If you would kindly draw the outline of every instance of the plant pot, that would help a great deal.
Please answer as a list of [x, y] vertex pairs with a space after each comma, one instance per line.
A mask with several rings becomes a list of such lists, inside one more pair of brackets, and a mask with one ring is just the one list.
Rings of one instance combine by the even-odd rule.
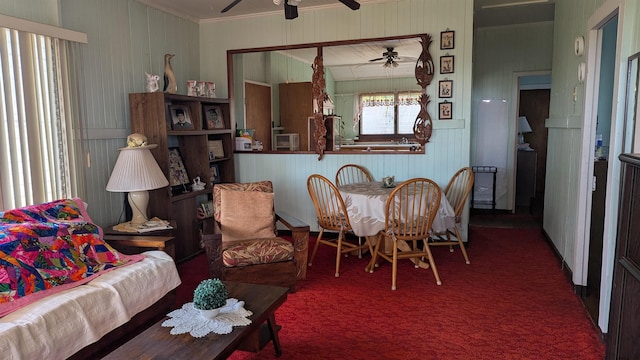
[[216, 308], [214, 309], [206, 310], [198, 309], [200, 313], [201, 316], [208, 319], [214, 319], [219, 314], [220, 310], [220, 308]]

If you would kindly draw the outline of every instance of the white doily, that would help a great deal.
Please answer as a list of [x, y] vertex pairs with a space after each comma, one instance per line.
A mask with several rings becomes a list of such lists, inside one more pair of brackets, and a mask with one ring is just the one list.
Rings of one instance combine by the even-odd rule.
[[244, 301], [240, 301], [234, 298], [228, 298], [225, 306], [220, 309], [220, 314], [213, 319], [204, 318], [200, 313], [199, 310], [194, 308], [192, 302], [184, 304], [181, 309], [175, 310], [166, 315], [172, 319], [165, 320], [162, 324], [163, 327], [173, 327], [170, 332], [173, 335], [188, 333], [194, 337], [198, 338], [203, 337], [212, 332], [218, 334], [229, 334], [232, 330], [233, 326], [245, 326], [251, 324], [251, 320], [246, 318], [254, 313], [244, 308]]

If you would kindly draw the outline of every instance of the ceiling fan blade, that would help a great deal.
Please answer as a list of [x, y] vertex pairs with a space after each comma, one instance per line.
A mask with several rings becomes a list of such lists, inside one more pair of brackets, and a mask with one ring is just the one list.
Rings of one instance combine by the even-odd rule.
[[360, 8], [360, 4], [357, 1], [353, 0], [338, 0], [342, 3], [348, 7], [353, 10], [357, 10]]
[[235, 6], [242, 0], [235, 0], [231, 3], [220, 12], [223, 13], [224, 13], [228, 11]]
[[369, 60], [371, 62], [379, 61], [384, 59], [386, 58], [381, 57], [379, 58], [377, 58]]
[[298, 17], [298, 10], [297, 6], [293, 6], [288, 4], [288, 0], [285, 0], [284, 7], [285, 19], [289, 20], [294, 19]]

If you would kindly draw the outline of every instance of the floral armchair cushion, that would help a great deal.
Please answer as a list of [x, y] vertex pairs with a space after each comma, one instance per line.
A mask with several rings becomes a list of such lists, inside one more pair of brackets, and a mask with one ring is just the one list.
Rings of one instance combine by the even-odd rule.
[[261, 264], [292, 260], [294, 256], [294, 248], [290, 241], [275, 237], [273, 238], [262, 238], [244, 241], [236, 241], [225, 244], [222, 256], [224, 266], [228, 267], [232, 267]]

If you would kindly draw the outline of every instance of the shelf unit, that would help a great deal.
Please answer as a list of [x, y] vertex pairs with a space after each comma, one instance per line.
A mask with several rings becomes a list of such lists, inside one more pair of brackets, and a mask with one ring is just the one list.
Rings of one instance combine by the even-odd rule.
[[[211, 198], [210, 168], [213, 164], [217, 165], [221, 182], [234, 182], [235, 176], [233, 155], [234, 147], [234, 138], [230, 118], [229, 99], [197, 97], [157, 92], [155, 93], [134, 93], [129, 95], [132, 132], [144, 134], [147, 138], [149, 144], [158, 144], [157, 148], [150, 151], [169, 180], [169, 148], [178, 147], [182, 157], [190, 182], [197, 176], [207, 184], [204, 190], [173, 193], [170, 186], [149, 192], [149, 215], [176, 222], [175, 243], [176, 261], [181, 262], [203, 251], [200, 246], [199, 224], [196, 215], [196, 210], [203, 198]], [[193, 126], [192, 130], [172, 130], [169, 108], [173, 105], [187, 107]], [[219, 106], [224, 123], [224, 128], [216, 129], [206, 129], [204, 108], [210, 106]], [[208, 148], [208, 140], [223, 140], [224, 158], [209, 159]]]

